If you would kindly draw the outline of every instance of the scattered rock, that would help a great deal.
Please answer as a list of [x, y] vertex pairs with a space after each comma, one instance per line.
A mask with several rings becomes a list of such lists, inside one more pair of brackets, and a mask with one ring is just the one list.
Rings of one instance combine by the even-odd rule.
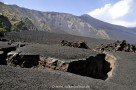
[[135, 53], [136, 51], [136, 45], [131, 44], [127, 43], [124, 39], [123, 41], [116, 41], [115, 43], [111, 43], [106, 45], [101, 44], [101, 46], [97, 46], [96, 49], [96, 51], [118, 51], [131, 52]]
[[61, 43], [62, 46], [68, 46], [78, 48], [90, 49], [89, 48], [85, 42], [81, 41], [75, 41], [71, 42], [64, 40], [62, 40]]

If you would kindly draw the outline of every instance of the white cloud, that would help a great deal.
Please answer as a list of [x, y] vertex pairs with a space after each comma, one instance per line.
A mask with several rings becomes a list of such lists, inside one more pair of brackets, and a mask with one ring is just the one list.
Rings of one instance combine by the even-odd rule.
[[110, 9], [111, 5], [112, 4], [106, 4], [103, 8], [99, 8], [94, 10], [95, 11], [90, 12], [89, 15], [94, 16], [98, 16], [103, 14], [107, 12], [105, 11], [108, 11]]
[[101, 8], [96, 9], [88, 13], [89, 15], [98, 19], [111, 23], [119, 25], [127, 26], [130, 27], [128, 26], [133, 26], [135, 25], [136, 27], [136, 22], [132, 22], [132, 23], [122, 20], [121, 19], [121, 18], [127, 16], [125, 15], [129, 14], [130, 10], [131, 10], [131, 6], [133, 2], [133, 0], [121, 0], [116, 3], [112, 5], [113, 4], [105, 4], [105, 6]]
[[129, 12], [130, 8], [130, 7], [132, 0], [124, 0], [117, 2], [117, 3], [110, 7], [109, 12], [109, 13], [113, 19], [119, 18], [125, 15]]

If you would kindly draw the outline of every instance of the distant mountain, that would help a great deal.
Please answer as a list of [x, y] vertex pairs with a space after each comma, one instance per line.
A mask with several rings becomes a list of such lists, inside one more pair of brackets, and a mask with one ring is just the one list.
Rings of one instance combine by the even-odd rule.
[[123, 39], [127, 40], [131, 42], [135, 41], [136, 42], [135, 38], [136, 40], [136, 28], [129, 28], [117, 25], [110, 24], [99, 20], [92, 17], [86, 14], [79, 17], [81, 18], [81, 19], [90, 24], [95, 28], [98, 30], [103, 30], [108, 34], [111, 39], [118, 40], [116, 39], [120, 40], [124, 40]]
[[20, 20], [23, 20], [27, 18], [30, 20], [37, 29], [37, 30], [44, 31], [52, 32], [57, 33], [65, 34], [69, 34], [81, 36], [97, 38], [109, 39], [108, 34], [104, 31], [99, 31], [97, 30], [89, 24], [85, 22], [85, 21], [81, 19], [77, 16], [76, 16], [69, 14], [64, 13], [50, 12], [43, 12], [32, 10], [31, 10], [24, 8], [19, 7], [15, 5], [6, 5], [2, 3], [0, 3], [0, 13], [1, 13], [9, 18], [13, 25], [14, 25], [15, 22], [20, 22]]
[[[66, 34], [70, 34], [80, 36], [90, 37], [97, 38], [119, 40], [125, 39], [131, 42], [136, 42], [135, 37], [136, 39], [136, 28], [128, 28], [116, 25], [114, 25], [95, 19], [88, 15], [77, 16], [65, 13], [51, 12], [44, 12], [33, 10], [28, 9], [20, 7], [19, 7], [16, 5], [6, 5], [2, 3], [0, 3], [0, 13], [5, 16], [8, 17], [13, 26], [17, 26], [19, 24], [20, 27], [16, 30], [19, 30], [21, 27], [21, 30], [35, 30], [51, 32], [55, 33]], [[20, 24], [21, 21], [21, 26]], [[26, 21], [27, 19], [27, 23]]]

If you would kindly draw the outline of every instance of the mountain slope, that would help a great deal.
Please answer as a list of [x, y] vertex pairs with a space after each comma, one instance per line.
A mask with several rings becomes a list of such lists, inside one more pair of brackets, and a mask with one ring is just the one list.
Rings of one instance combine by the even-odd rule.
[[134, 40], [136, 37], [136, 28], [129, 28], [121, 26], [110, 24], [96, 19], [86, 14], [79, 17], [81, 18], [81, 19], [90, 24], [98, 30], [103, 30], [108, 34], [111, 39], [118, 40], [116, 39], [120, 40], [124, 40], [123, 39], [130, 41], [128, 42], [134, 42], [135, 41], [136, 43], [136, 40]]
[[3, 36], [5, 32], [9, 32], [11, 29], [11, 24], [8, 18], [2, 15], [0, 15], [0, 37], [2, 37]]
[[16, 22], [20, 20], [24, 20], [25, 18], [29, 18], [38, 30], [43, 31], [53, 32], [57, 33], [66, 34], [70, 34], [75, 35], [88, 37], [99, 38], [109, 39], [108, 35], [103, 30], [103, 33], [99, 33], [96, 29], [89, 24], [85, 22], [77, 16], [76, 16], [69, 14], [64, 13], [50, 12], [43, 12], [32, 10], [31, 10], [24, 8], [19, 7], [15, 5], [6, 5], [2, 3], [0, 3], [0, 11], [1, 13], [9, 18], [12, 23]]

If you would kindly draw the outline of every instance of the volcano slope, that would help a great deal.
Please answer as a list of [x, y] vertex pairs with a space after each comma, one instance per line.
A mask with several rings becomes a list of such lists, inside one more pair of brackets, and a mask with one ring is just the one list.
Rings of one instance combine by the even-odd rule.
[[46, 32], [40, 31], [23, 31], [19, 32], [14, 32], [6, 33], [8, 34], [4, 37], [7, 39], [17, 41], [23, 41], [36, 43], [45, 44], [51, 45], [54, 44], [61, 44], [59, 43], [63, 40], [72, 41], [85, 41], [89, 47], [93, 48], [97, 45], [109, 43], [114, 42], [111, 40], [99, 39], [86, 37], [76, 36], [68, 34], [59, 34]]
[[[82, 90], [116, 90], [114, 89], [121, 90], [134, 90], [136, 89], [135, 84], [136, 86], [135, 80], [136, 82], [135, 73], [136, 75], [135, 57], [136, 59], [135, 53], [117, 52], [105, 52], [106, 54], [94, 51], [91, 48], [97, 45], [98, 44], [111, 42], [112, 41], [100, 40], [89, 38], [69, 36], [68, 40], [81, 40], [81, 38], [85, 40], [90, 49], [87, 49], [76, 48], [65, 46], [61, 46], [60, 43], [61, 39], [66, 39], [67, 41], [67, 38], [60, 38], [59, 35], [53, 34], [48, 34], [49, 37], [47, 39], [47, 35], [45, 35], [46, 40], [43, 42], [40, 41], [39, 43], [33, 38], [35, 34], [29, 34], [28, 32], [30, 38], [26, 38], [22, 36], [18, 36], [23, 32], [18, 32], [20, 33], [12, 33], [8, 39], [15, 39], [14, 41], [26, 41], [24, 46], [22, 47], [16, 48], [16, 50], [11, 51], [18, 52], [21, 57], [26, 55], [37, 55], [48, 58], [54, 58], [51, 62], [57, 60], [59, 60], [68, 64], [67, 70], [65, 71], [58, 70], [52, 66], [57, 64], [55, 63], [51, 63], [52, 67], [48, 68], [46, 66], [50, 63], [50, 61], [45, 64], [42, 68], [38, 65], [35, 67], [28, 68], [17, 65], [13, 67], [8, 64], [8, 62], [7, 61], [7, 65], [0, 65], [0, 89], [31, 89], [38, 90], [36, 89], [51, 90], [69, 90], [73, 89]], [[1, 46], [0, 47], [1, 49], [9, 47], [7, 42], [0, 42]], [[17, 42], [15, 42], [10, 45], [15, 47]], [[106, 75], [106, 78], [102, 78], [103, 74]], [[68, 35], [63, 35], [60, 37], [65, 37]], [[21, 60], [20, 58], [17, 60]], [[112, 57], [107, 57], [110, 56]]]

